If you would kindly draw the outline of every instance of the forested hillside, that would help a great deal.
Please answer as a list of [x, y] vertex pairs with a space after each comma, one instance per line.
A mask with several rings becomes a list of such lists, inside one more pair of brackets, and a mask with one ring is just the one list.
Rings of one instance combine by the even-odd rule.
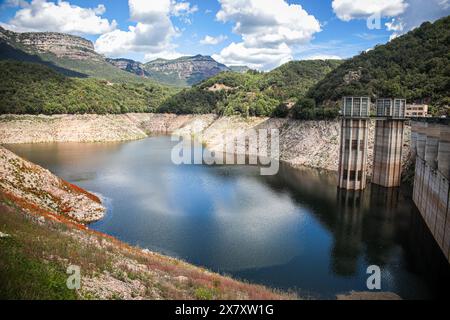
[[35, 63], [11, 61], [0, 61], [0, 114], [10, 113], [25, 114], [95, 113], [102, 114], [109, 113], [113, 114], [131, 112], [155, 112], [164, 100], [175, 93], [175, 89], [152, 83], [112, 83], [105, 80], [90, 78], [83, 79], [75, 78], [70, 78], [55, 71], [47, 66]]
[[323, 61], [318, 60], [316, 61], [292, 61], [268, 73], [262, 73], [254, 71], [248, 71], [244, 73], [224, 72], [204, 81], [190, 89], [186, 89], [166, 101], [160, 108], [160, 112], [187, 113], [215, 113], [223, 115], [238, 114], [256, 116], [271, 116], [280, 104], [285, 104], [291, 101], [295, 102], [300, 98], [304, 97], [309, 88], [319, 81], [328, 73], [339, 65], [342, 61], [334, 60]]
[[449, 113], [448, 105], [450, 104], [450, 16], [437, 21], [433, 24], [427, 23], [403, 36], [395, 39], [387, 44], [378, 46], [372, 50], [348, 60], [329, 74], [309, 91], [308, 96], [314, 99], [318, 105], [334, 105], [342, 96], [351, 95], [369, 95], [374, 98], [379, 97], [404, 97], [410, 102], [423, 99], [432, 103], [436, 115]]

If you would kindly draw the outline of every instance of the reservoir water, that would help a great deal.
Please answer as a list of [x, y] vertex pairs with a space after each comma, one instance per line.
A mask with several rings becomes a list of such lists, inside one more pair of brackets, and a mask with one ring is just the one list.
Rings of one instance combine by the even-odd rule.
[[362, 193], [338, 191], [335, 174], [309, 169], [293, 169], [283, 164], [277, 176], [261, 176], [257, 166], [241, 166], [173, 165], [170, 157], [173, 144], [168, 137], [153, 137], [144, 140], [122, 143], [77, 143], [18, 145], [6, 146], [19, 155], [44, 167], [67, 180], [102, 196], [108, 208], [107, 217], [89, 227], [119, 238], [128, 243], [183, 259], [187, 261], [233, 277], [285, 290], [295, 290], [302, 296], [316, 298], [334, 298], [336, 294], [352, 291], [367, 291], [367, 266], [374, 265], [380, 266], [382, 291], [394, 292], [406, 299], [445, 297], [450, 277], [450, 266], [440, 251], [411, 200], [410, 189], [385, 189], [371, 185]]

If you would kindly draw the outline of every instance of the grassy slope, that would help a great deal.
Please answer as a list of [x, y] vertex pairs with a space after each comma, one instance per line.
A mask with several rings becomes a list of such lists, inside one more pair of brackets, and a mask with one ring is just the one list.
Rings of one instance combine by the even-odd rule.
[[[43, 218], [17, 207], [0, 193], [0, 231], [9, 235], [9, 238], [0, 238], [0, 299], [128, 299], [132, 298], [155, 299], [269, 299], [294, 298], [294, 296], [276, 293], [263, 287], [240, 282], [207, 271], [178, 260], [152, 253], [145, 253], [141, 250], [126, 245], [110, 237], [91, 231], [82, 229], [79, 225], [64, 223]], [[80, 265], [82, 278], [82, 289], [77, 291], [68, 290], [66, 286], [67, 276], [65, 272], [69, 265]]]
[[119, 83], [140, 83], [155, 84], [155, 81], [150, 79], [144, 78], [120, 69], [105, 61], [77, 60], [73, 60], [65, 58], [59, 58], [50, 53], [38, 55], [45, 61], [52, 63], [57, 66], [60, 67], [87, 75], [87, 76]]
[[[327, 104], [339, 101], [342, 96], [349, 95], [392, 96], [406, 97], [409, 101], [419, 99], [430, 98], [433, 105], [440, 107], [440, 113], [446, 113], [444, 106], [450, 104], [450, 16], [437, 21], [433, 24], [427, 23], [403, 36], [395, 39], [387, 44], [378, 46], [372, 50], [348, 60], [329, 74], [309, 91], [309, 96], [315, 99], [318, 104]], [[352, 71], [360, 74], [360, 79], [346, 83], [343, 78]]]
[[29, 235], [36, 237], [43, 237], [50, 243], [58, 243], [57, 234], [46, 234], [35, 224], [31, 223], [15, 209], [10, 202], [0, 204], [0, 229], [8, 234], [14, 234], [14, 237], [0, 238], [0, 299], [76, 299], [78, 295], [73, 291], [69, 290], [65, 284], [67, 276], [64, 269], [59, 265], [55, 263], [46, 263], [38, 257], [41, 253], [37, 254], [37, 249], [43, 249], [38, 246], [34, 247], [33, 241]]
[[84, 79], [70, 78], [56, 72], [49, 67], [40, 64], [24, 62], [0, 61], [0, 113], [36, 114], [41, 113], [45, 114], [68, 113], [100, 113], [151, 112], [156, 110], [165, 99], [175, 93], [176, 89], [153, 83], [133, 83], [113, 84], [103, 80], [90, 78]]

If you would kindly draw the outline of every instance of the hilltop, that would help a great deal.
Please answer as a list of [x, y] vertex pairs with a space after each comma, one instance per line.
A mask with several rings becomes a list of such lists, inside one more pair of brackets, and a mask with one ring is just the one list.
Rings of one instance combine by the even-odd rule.
[[322, 79], [331, 71], [342, 63], [340, 60], [315, 60], [311, 61], [293, 61], [279, 67], [267, 73], [250, 70], [245, 73], [224, 72], [206, 80], [191, 88], [183, 90], [163, 103], [159, 111], [177, 113], [214, 113], [222, 115], [228, 115], [239, 114], [247, 116], [271, 116], [277, 107], [281, 104], [291, 104], [303, 97], [312, 86]]

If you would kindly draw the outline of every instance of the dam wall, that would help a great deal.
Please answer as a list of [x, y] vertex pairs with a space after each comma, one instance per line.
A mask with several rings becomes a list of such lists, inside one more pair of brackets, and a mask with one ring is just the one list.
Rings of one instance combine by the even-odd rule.
[[450, 126], [448, 120], [443, 120], [431, 122], [417, 120], [412, 122], [412, 147], [411, 151], [415, 158], [416, 162], [413, 195], [413, 200], [420, 212], [427, 225], [448, 261], [450, 262], [450, 186], [449, 182], [450, 178]]

